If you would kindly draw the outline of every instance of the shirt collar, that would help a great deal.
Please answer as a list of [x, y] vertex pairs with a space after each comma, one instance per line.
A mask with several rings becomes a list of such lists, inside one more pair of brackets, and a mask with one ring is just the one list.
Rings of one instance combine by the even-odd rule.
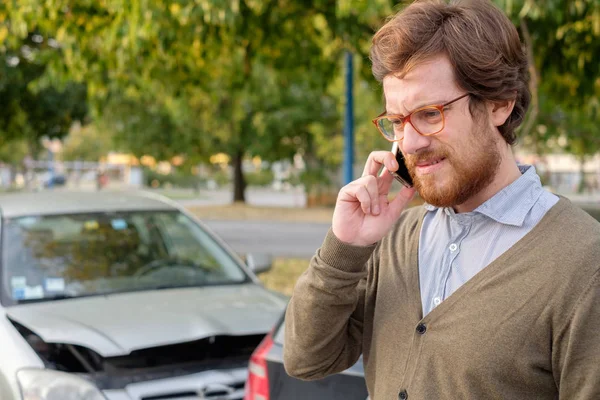
[[[521, 226], [529, 212], [543, 192], [543, 190], [540, 179], [536, 172], [535, 167], [530, 165], [518, 165], [519, 169], [522, 175], [516, 180], [501, 190], [474, 210], [473, 214], [478, 213], [486, 216], [500, 223], [516, 226]], [[433, 211], [439, 208], [429, 204], [423, 206], [429, 211]], [[446, 212], [450, 215], [454, 215], [454, 212]]]

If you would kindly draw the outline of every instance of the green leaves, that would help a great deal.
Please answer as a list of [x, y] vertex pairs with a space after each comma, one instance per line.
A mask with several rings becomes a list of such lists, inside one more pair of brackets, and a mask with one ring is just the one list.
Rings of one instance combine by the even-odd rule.
[[[1, 94], [0, 127], [5, 138], [29, 137], [56, 132], [57, 137], [63, 135], [69, 122], [85, 115], [83, 96], [87, 93], [92, 115], [99, 130], [112, 132], [117, 146], [139, 156], [147, 154], [163, 160], [181, 154], [188, 160], [204, 160], [216, 152], [228, 153], [233, 160], [256, 155], [269, 162], [303, 153], [313, 166], [338, 167], [343, 152], [342, 123], [344, 99], [342, 55], [348, 48], [354, 53], [358, 72], [355, 82], [355, 125], [357, 160], [365, 157], [372, 149], [389, 147], [369, 121], [382, 109], [381, 89], [371, 76], [368, 54], [372, 35], [388, 16], [402, 7], [388, 0], [127, 0], [19, 0], [0, 3], [0, 88]], [[584, 145], [565, 145], [570, 151], [581, 153], [582, 148], [593, 149], [593, 142], [578, 138], [597, 134], [588, 127], [599, 125], [600, 71], [600, 2], [596, 0], [494, 0], [522, 30], [527, 26], [539, 84], [535, 87], [540, 112], [533, 114], [530, 137], [540, 142], [564, 135], [568, 144], [577, 140]], [[44, 43], [28, 44], [30, 52], [22, 46], [35, 35], [42, 37]], [[536, 127], [546, 125], [543, 135]], [[10, 66], [18, 57], [18, 68]]]
[[60, 56], [59, 52], [48, 38], [33, 30], [21, 39], [6, 41], [0, 53], [0, 138], [2, 146], [19, 146], [24, 143], [33, 157], [41, 147], [40, 138], [60, 138], [66, 135], [74, 121], [83, 121], [87, 114], [87, 93], [85, 85], [70, 82], [63, 84], [50, 85], [44, 80], [47, 67], [52, 60]]
[[523, 0], [496, 0], [497, 4], [509, 14], [523, 32], [523, 24], [527, 24], [531, 42], [527, 44], [534, 56], [536, 72], [540, 83], [533, 90], [539, 98], [539, 114], [532, 125], [538, 127], [529, 132], [522, 132], [531, 136], [524, 140], [539, 151], [565, 150], [581, 157], [600, 151], [597, 128], [600, 124], [600, 114], [598, 110], [600, 95], [600, 2], [596, 0], [547, 0], [543, 1]]

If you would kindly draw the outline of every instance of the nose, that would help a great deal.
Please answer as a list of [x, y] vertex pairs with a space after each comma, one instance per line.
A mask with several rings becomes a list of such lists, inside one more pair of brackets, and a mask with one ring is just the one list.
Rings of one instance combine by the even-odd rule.
[[404, 137], [400, 143], [401, 149], [404, 154], [415, 154], [429, 146], [431, 142], [431, 138], [429, 137], [420, 135], [414, 128], [411, 123], [407, 123], [404, 128]]

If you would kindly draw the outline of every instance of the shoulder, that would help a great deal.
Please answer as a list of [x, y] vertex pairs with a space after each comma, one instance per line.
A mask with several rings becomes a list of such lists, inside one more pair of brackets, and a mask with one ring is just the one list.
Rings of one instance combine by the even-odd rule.
[[[553, 233], [557, 237], [572, 243], [591, 244], [600, 245], [600, 227], [600, 223], [580, 207], [575, 205], [569, 200], [561, 196], [559, 201], [549, 210], [540, 224], [544, 223], [542, 226], [542, 230], [545, 234], [549, 234]], [[598, 246], [598, 250], [600, 250], [600, 246]]]
[[536, 229], [536, 236], [531, 243], [530, 251], [535, 252], [535, 258], [544, 263], [540, 266], [544, 268], [548, 274], [548, 278], [561, 283], [567, 288], [571, 288], [576, 292], [580, 292], [600, 270], [600, 223], [579, 207], [575, 205], [562, 196], [557, 204], [551, 208], [539, 224], [539, 229]]

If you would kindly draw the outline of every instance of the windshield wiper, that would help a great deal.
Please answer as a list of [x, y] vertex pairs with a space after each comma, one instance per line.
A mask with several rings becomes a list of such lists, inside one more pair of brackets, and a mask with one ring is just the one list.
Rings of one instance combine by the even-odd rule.
[[153, 273], [153, 272], [164, 268], [177, 267], [184, 268], [188, 268], [201, 271], [205, 273], [210, 273], [215, 270], [213, 267], [206, 265], [190, 261], [185, 259], [173, 258], [167, 258], [163, 259], [158, 259], [144, 265], [139, 268], [134, 272], [133, 277], [139, 277]]
[[94, 296], [103, 295], [103, 293], [94, 293], [74, 295], [72, 294], [61, 293], [59, 294], [38, 298], [22, 299], [16, 300], [17, 304], [27, 304], [32, 303], [52, 301], [69, 299], [73, 299]]
[[171, 285], [163, 284], [152, 286], [148, 286], [118, 290], [112, 291], [108, 291], [100, 294], [104, 295], [123, 294], [128, 293], [146, 291], [155, 291], [172, 289], [187, 288], [199, 287], [208, 286], [204, 283], [197, 283], [191, 284], [188, 283], [184, 284], [177, 284]]

